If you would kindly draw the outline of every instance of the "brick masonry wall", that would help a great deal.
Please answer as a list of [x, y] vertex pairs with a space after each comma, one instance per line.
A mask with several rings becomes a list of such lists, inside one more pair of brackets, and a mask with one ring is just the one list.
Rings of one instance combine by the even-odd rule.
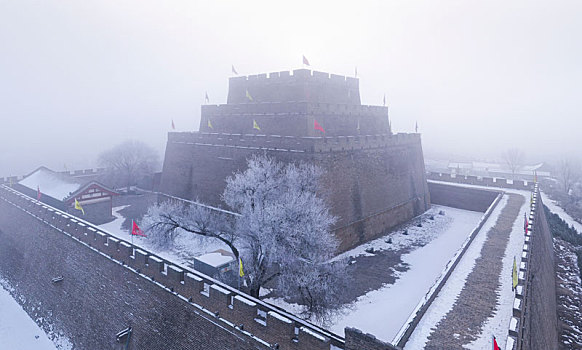
[[[382, 133], [389, 133], [388, 108], [380, 106], [368, 106], [337, 104], [319, 104], [303, 102], [301, 103], [258, 103], [234, 105], [202, 106], [201, 121], [199, 130], [205, 132], [215, 132], [243, 134], [297, 136], [322, 136], [322, 132], [313, 128], [315, 119], [325, 131], [325, 136], [354, 135], [366, 135]], [[254, 129], [254, 120], [261, 130]], [[210, 119], [211, 128], [208, 123]]]
[[73, 207], [67, 207], [66, 211], [72, 215], [82, 217], [83, 219], [95, 224], [101, 224], [112, 220], [112, 199], [110, 198], [104, 201], [88, 204], [81, 204], [85, 212], [85, 216], [81, 212]]
[[[187, 199], [196, 199], [214, 206], [223, 206], [220, 197], [226, 184], [225, 179], [237, 171], [243, 171], [246, 167], [246, 159], [253, 154], [266, 154], [284, 162], [302, 161], [315, 163], [323, 168], [326, 172], [323, 179], [324, 190], [322, 194], [330, 206], [332, 214], [340, 218], [334, 228], [340, 238], [342, 251], [379, 236], [392, 227], [422, 213], [430, 207], [430, 197], [426, 181], [420, 137], [406, 142], [395, 142], [385, 147], [362, 148], [352, 150], [346, 145], [343, 152], [335, 143], [329, 145], [335, 150], [322, 152], [307, 151], [297, 152], [281, 149], [275, 150], [271, 144], [265, 144], [265, 149], [260, 149], [260, 141], [253, 141], [251, 148], [246, 140], [232, 141], [228, 146], [207, 142], [194, 143], [183, 140], [174, 142], [171, 135], [167, 145], [160, 188], [161, 192]], [[231, 144], [244, 145], [244, 148], [231, 146]], [[399, 140], [398, 136], [387, 140]], [[192, 138], [197, 139], [197, 134], [193, 133]]]
[[431, 197], [431, 202], [435, 204], [473, 211], [485, 212], [496, 197], [498, 195], [499, 191], [476, 189], [438, 183], [428, 182], [428, 186]]
[[533, 231], [531, 235], [530, 256], [528, 269], [527, 290], [525, 304], [526, 308], [521, 343], [521, 349], [558, 349], [558, 336], [559, 338], [556, 293], [556, 279], [554, 269], [553, 241], [543, 207], [541, 196], [537, 195], [538, 202]]
[[354, 328], [345, 328], [346, 340], [346, 349], [371, 350], [397, 350], [398, 348], [388, 343], [380, 341], [370, 334], [365, 334], [359, 330]]
[[530, 191], [533, 190], [534, 182], [521, 180], [514, 180], [503, 178], [499, 178], [487, 177], [456, 175], [448, 173], [444, 173], [430, 172], [427, 176], [429, 180], [451, 182], [463, 184], [501, 188], [507, 188]]

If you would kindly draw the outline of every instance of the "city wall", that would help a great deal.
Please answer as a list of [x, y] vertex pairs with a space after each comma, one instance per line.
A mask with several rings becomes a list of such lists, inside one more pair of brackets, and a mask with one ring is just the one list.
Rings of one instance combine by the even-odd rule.
[[427, 176], [428, 180], [450, 182], [462, 184], [481, 186], [501, 188], [506, 188], [529, 191], [533, 190], [535, 182], [523, 180], [515, 180], [503, 178], [477, 176], [467, 175], [468, 176], [446, 173], [429, 172]]
[[322, 195], [331, 208], [331, 213], [339, 218], [333, 229], [342, 242], [339, 250], [343, 251], [381, 235], [391, 228], [423, 212], [430, 207], [430, 198], [426, 182], [423, 158], [419, 135], [370, 135], [351, 137], [335, 137], [323, 138], [195, 133], [170, 133], [167, 145], [160, 192], [187, 199], [195, 199], [213, 206], [223, 206], [220, 197], [226, 185], [225, 179], [234, 173], [246, 169], [246, 159], [255, 154], [266, 154], [284, 162], [302, 161], [317, 164], [325, 170]]
[[482, 212], [484, 212], [488, 209], [499, 193], [499, 190], [488, 190], [473, 188], [469, 188], [433, 182], [429, 181], [428, 184], [429, 191], [431, 195], [431, 203], [460, 209]]
[[506, 348], [515, 350], [536, 349], [558, 349], [559, 330], [557, 313], [556, 282], [554, 267], [553, 241], [546, 218], [538, 186], [535, 185], [534, 194], [528, 217], [529, 223], [519, 267], [518, 284], [513, 306], [513, 315], [509, 327]]
[[[111, 235], [97, 227], [17, 192], [6, 186], [0, 186], [0, 275], [7, 282], [27, 313], [45, 329], [66, 336], [78, 349], [121, 349], [123, 344], [116, 340], [116, 334], [127, 327], [132, 327], [129, 349], [273, 349], [354, 350], [367, 348], [348, 346], [342, 337], [298, 318], [282, 310], [251, 297], [196, 271], [183, 268]], [[363, 344], [371, 350], [379, 342], [372, 336], [354, 333], [358, 344]]]

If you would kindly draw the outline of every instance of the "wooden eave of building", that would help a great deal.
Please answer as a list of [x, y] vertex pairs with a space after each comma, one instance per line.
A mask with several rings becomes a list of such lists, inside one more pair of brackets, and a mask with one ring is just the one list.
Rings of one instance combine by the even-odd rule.
[[[119, 195], [119, 193], [96, 181], [92, 181], [82, 186], [76, 191], [63, 200], [67, 205], [73, 204], [76, 198], [80, 202], [83, 200], [92, 200], [104, 198], [111, 197]], [[85, 196], [91, 193], [88, 191], [92, 189], [97, 189], [102, 195], [89, 198], [82, 198], [84, 194]]]

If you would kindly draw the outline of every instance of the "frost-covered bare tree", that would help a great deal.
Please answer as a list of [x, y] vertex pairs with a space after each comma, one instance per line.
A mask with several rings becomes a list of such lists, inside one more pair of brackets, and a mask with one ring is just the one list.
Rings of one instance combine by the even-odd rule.
[[511, 172], [513, 177], [515, 178], [515, 174], [523, 165], [524, 159], [525, 157], [524, 152], [517, 148], [512, 148], [507, 150], [507, 151], [503, 153], [503, 158], [508, 166]]
[[128, 140], [110, 149], [103, 152], [99, 155], [98, 162], [101, 166], [105, 168], [108, 181], [116, 185], [126, 186], [128, 191], [131, 185], [134, 185], [140, 178], [153, 173], [158, 163], [158, 157], [155, 151], [149, 146], [141, 141], [133, 140]]
[[142, 221], [142, 225], [150, 233], [148, 237], [153, 245], [160, 249], [167, 249], [172, 248], [174, 241], [179, 235], [188, 234], [192, 234], [217, 239], [228, 245], [238, 259], [239, 253], [235, 245], [237, 237], [234, 235], [233, 224], [233, 218], [229, 215], [224, 215], [198, 203], [189, 203], [185, 201], [170, 200], [151, 206], [148, 210]]
[[318, 196], [322, 170], [314, 165], [304, 164], [291, 164], [285, 165], [265, 156], [254, 156], [248, 160], [248, 169], [229, 178], [222, 199], [230, 208], [241, 215], [234, 217], [234, 226], [219, 226], [212, 222], [214, 218], [192, 206], [188, 209], [181, 209], [172, 204], [161, 204], [153, 209], [146, 215], [147, 225], [150, 235], [161, 236], [163, 240], [171, 240], [176, 229], [182, 229], [188, 232], [217, 238], [228, 244], [236, 256], [242, 258], [247, 288], [252, 296], [259, 297], [260, 289], [271, 282], [281, 295], [295, 299], [299, 298], [301, 303], [307, 306], [307, 314], [323, 320], [330, 310], [337, 306], [345, 278], [343, 262], [329, 263], [338, 246], [337, 240], [329, 230], [336, 219], [330, 213], [323, 199]]

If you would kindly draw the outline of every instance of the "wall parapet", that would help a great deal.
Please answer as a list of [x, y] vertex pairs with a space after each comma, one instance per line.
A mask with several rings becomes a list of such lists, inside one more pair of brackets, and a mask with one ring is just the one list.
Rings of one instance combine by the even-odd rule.
[[[526, 216], [527, 225], [524, 224], [525, 237], [518, 269], [518, 284], [515, 290], [514, 301], [512, 305], [512, 315], [508, 328], [506, 349], [517, 350], [540, 348], [557, 348], [558, 341], [557, 330], [557, 313], [551, 317], [542, 313], [545, 311], [555, 312], [555, 307], [543, 307], [544, 302], [555, 302], [555, 293], [549, 296], [550, 301], [543, 299], [550, 290], [554, 290], [556, 281], [553, 272], [553, 263], [549, 264], [547, 259], [553, 257], [545, 255], [553, 252], [551, 235], [545, 215], [538, 185], [535, 183], [530, 201], [529, 211]], [[544, 281], [544, 275], [551, 276], [550, 286], [541, 285], [549, 281]], [[550, 271], [542, 271], [549, 266]]]
[[406, 133], [348, 136], [318, 137], [305, 137], [270, 135], [248, 134], [209, 133], [197, 132], [169, 132], [168, 137], [168, 143], [179, 143], [199, 146], [245, 148], [260, 150], [289, 151], [293, 152], [314, 153], [335, 152], [405, 146], [416, 144], [420, 144], [420, 134], [404, 134]]
[[461, 175], [449, 173], [433, 172], [427, 172], [427, 179], [429, 180], [449, 182], [472, 185], [481, 186], [492, 187], [507, 188], [530, 191], [534, 188], [534, 182], [523, 180], [516, 180], [494, 177], [487, 177], [468, 175]]
[[345, 104], [339, 103], [318, 103], [302, 101], [291, 101], [287, 102], [269, 102], [247, 103], [228, 104], [212, 105], [201, 105], [202, 114], [206, 117], [227, 116], [254, 115], [338, 115], [365, 116], [384, 117], [388, 115], [388, 107], [382, 106]]
[[[92, 176], [96, 176], [104, 173], [105, 169], [103, 168], [91, 168], [87, 169], [82, 169], [69, 171], [67, 170], [63, 171], [59, 171], [56, 173], [67, 175], [74, 177]], [[14, 184], [21, 180], [29, 174], [24, 175], [10, 176], [4, 177], [0, 177], [0, 184], [8, 184], [12, 183]]]
[[347, 83], [357, 87], [358, 79], [353, 77], [340, 75], [317, 71], [313, 71], [305, 69], [298, 69], [290, 71], [283, 71], [251, 75], [243, 76], [231, 77], [229, 82], [242, 82], [240, 81], [263, 83], [266, 81], [279, 82], [298, 81], [296, 80], [304, 81], [309, 80], [319, 82], [324, 82]]
[[[254, 298], [223, 283], [201, 273], [175, 264], [129, 242], [114, 236], [97, 226], [27, 196], [5, 185], [0, 185], [0, 199], [24, 211], [44, 223], [129, 269], [159, 286], [201, 311], [215, 318], [224, 324], [252, 338], [263, 345], [283, 350], [288, 349], [343, 349], [345, 344], [344, 338], [301, 319], [277, 307]], [[266, 315], [261, 318], [256, 315]]]

